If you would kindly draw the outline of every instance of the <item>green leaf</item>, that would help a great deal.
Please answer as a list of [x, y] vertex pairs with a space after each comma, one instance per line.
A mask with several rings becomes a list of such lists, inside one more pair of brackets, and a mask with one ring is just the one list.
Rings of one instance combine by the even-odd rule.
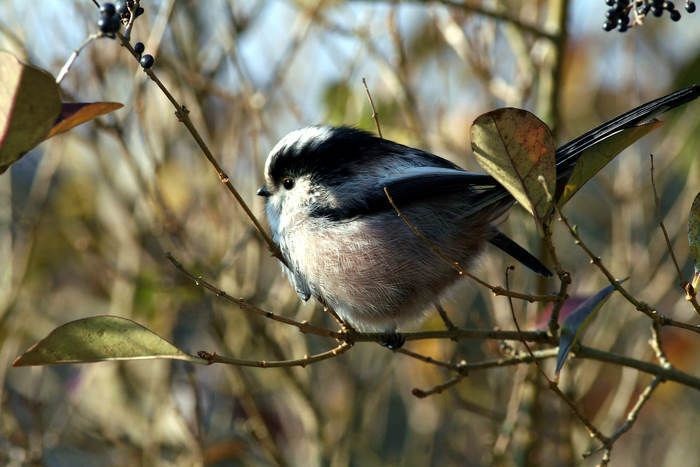
[[[596, 294], [589, 298], [573, 311], [565, 320], [562, 327], [559, 343], [559, 348], [556, 365], [556, 373], [558, 374], [563, 366], [570, 351], [574, 344], [579, 341], [585, 331], [592, 320], [596, 312], [599, 310], [615, 289], [612, 284], [601, 290]], [[623, 279], [617, 283], [621, 283], [628, 279]]]
[[695, 276], [700, 275], [700, 193], [698, 193], [693, 202], [689, 213], [688, 224], [688, 239], [691, 255], [694, 261]]
[[10, 165], [43, 140], [49, 132], [60, 113], [61, 105], [58, 86], [51, 74], [38, 68], [21, 63], [11, 54], [0, 51], [0, 173], [4, 172]]
[[148, 329], [129, 319], [113, 316], [96, 316], [69, 322], [55, 329], [45, 338], [33, 346], [14, 361], [13, 366], [22, 366], [94, 362], [112, 360], [154, 359], [159, 358], [182, 360], [194, 363], [207, 364], [206, 360], [195, 357], [184, 352]]
[[642, 137], [648, 133], [661, 125], [661, 121], [653, 121], [638, 126], [623, 130], [593, 146], [585, 150], [579, 158], [557, 202], [560, 207], [564, 205], [586, 182], [596, 174], [621, 152]]
[[549, 128], [534, 115], [524, 110], [513, 108], [503, 108], [479, 116], [474, 122], [471, 128], [472, 149], [480, 166], [506, 188], [515, 198], [522, 205], [538, 220], [538, 227], [547, 222], [550, 216], [552, 205], [542, 182], [553, 196], [556, 182], [555, 155], [555, 144]]

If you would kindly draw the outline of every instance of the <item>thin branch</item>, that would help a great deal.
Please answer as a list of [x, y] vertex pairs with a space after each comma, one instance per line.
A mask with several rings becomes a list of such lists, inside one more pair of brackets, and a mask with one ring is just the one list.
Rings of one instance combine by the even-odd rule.
[[[439, 302], [435, 302], [435, 307], [447, 330], [454, 331], [452, 330], [458, 329], [451, 320], [447, 314], [446, 310], [443, 307]], [[456, 342], [457, 338], [450, 338]]]
[[655, 322], [663, 326], [667, 325], [684, 329], [700, 334], [700, 325], [694, 325], [677, 321], [670, 318], [660, 313], [648, 304], [640, 301], [627, 291], [605, 266], [602, 262], [600, 257], [596, 256], [582, 240], [576, 229], [570, 223], [555, 203], [555, 207], [559, 216], [559, 220], [563, 222], [566, 226], [574, 240], [574, 243], [580, 247], [586, 254], [589, 258], [591, 263], [597, 266], [613, 287], [630, 303], [639, 311], [646, 315]]
[[[630, 429], [636, 421], [641, 410], [644, 405], [650, 398], [653, 392], [665, 379], [661, 375], [656, 375], [639, 396], [635, 404], [629, 411], [624, 423], [610, 436], [608, 446], [601, 446], [600, 448], [589, 451], [583, 454], [583, 457], [587, 457], [594, 453], [604, 449], [603, 463], [609, 461], [610, 456], [610, 452], [614, 443], [625, 433]], [[651, 328], [652, 336], [649, 342], [663, 368], [672, 368], [662, 348], [660, 333], [660, 328], [657, 323], [653, 323]]]
[[468, 363], [463, 361], [457, 364], [450, 363], [436, 360], [431, 357], [416, 353], [404, 348], [395, 349], [395, 352], [400, 353], [415, 359], [451, 370], [459, 374], [468, 374], [469, 372], [494, 368], [511, 366], [557, 357], [558, 348], [556, 348], [534, 351], [532, 355], [527, 353], [523, 352], [511, 357], [486, 360], [479, 362]]
[[372, 110], [372, 114], [371, 116], [375, 123], [379, 137], [383, 139], [381, 128], [378, 117], [378, 112], [377, 112], [369, 89], [366, 82], [366, 80], [363, 76], [362, 81], [367, 96]]
[[432, 395], [439, 394], [457, 384], [463, 380], [467, 375], [459, 375], [452, 378], [441, 384], [435, 386], [428, 390], [424, 390], [417, 388], [412, 388], [412, 395], [419, 398], [424, 398], [428, 397]]
[[89, 45], [93, 41], [99, 38], [104, 37], [104, 33], [93, 33], [87, 37], [79, 47], [73, 51], [59, 72], [56, 78], [56, 83], [60, 84], [65, 77], [83, 49]]
[[198, 352], [198, 356], [203, 359], [207, 360], [210, 364], [217, 363], [249, 367], [269, 368], [290, 367], [298, 366], [305, 367], [310, 364], [336, 357], [352, 348], [353, 343], [343, 342], [332, 349], [321, 353], [303, 357], [299, 359], [266, 361], [267, 360], [247, 360], [224, 356], [204, 351]]
[[195, 275], [190, 272], [170, 253], [166, 253], [167, 258], [180, 272], [193, 281], [196, 286], [201, 287], [211, 292], [229, 302], [236, 305], [246, 312], [253, 313], [278, 322], [296, 327], [303, 333], [311, 334], [338, 339], [342, 338], [342, 334], [320, 327], [275, 314], [271, 312], [263, 310], [241, 298], [236, 298], [223, 291], [201, 277]]
[[[572, 412], [586, 427], [591, 435], [600, 441], [605, 446], [609, 446], [609, 439], [599, 431], [588, 418], [583, 415], [575, 404], [568, 396], [564, 394], [558, 386], [557, 381], [549, 378], [539, 361], [535, 359], [533, 351], [525, 339], [521, 339], [522, 344], [524, 345], [527, 351], [533, 358], [538, 370], [547, 382], [550, 389], [563, 401], [567, 404]], [[519, 333], [521, 332], [512, 303], [512, 301], [509, 297], [510, 310], [514, 324]], [[509, 271], [513, 269], [510, 265], [506, 270], [505, 277], [506, 287], [509, 287]]]
[[[553, 307], [548, 324], [548, 328], [551, 335], [555, 338], [558, 336], [559, 325], [558, 321], [560, 312], [568, 296], [568, 287], [572, 281], [571, 274], [562, 268], [553, 240], [553, 236], [551, 228], [551, 217], [548, 216], [546, 220], [541, 223], [542, 231], [542, 239], [551, 259], [554, 264], [555, 270], [560, 281], [560, 289], [557, 295], [557, 299]], [[545, 181], [544, 177], [539, 176], [538, 180], [541, 184], [545, 192], [549, 202], [556, 207], [556, 202]]]
[[652, 337], [650, 338], [649, 343], [657, 358], [662, 367], [669, 369], [672, 367], [662, 347], [661, 338], [661, 331], [660, 326], [656, 323], [652, 323], [651, 329]]
[[[170, 253], [166, 253], [166, 257], [180, 272], [193, 281], [195, 285], [213, 293], [217, 296], [239, 307], [244, 311], [256, 314], [268, 319], [296, 327], [303, 333], [317, 335], [350, 342], [380, 342], [386, 337], [385, 333], [358, 332], [351, 329], [347, 329], [340, 331], [334, 331], [321, 327], [282, 316], [262, 309], [241, 298], [237, 298], [220, 289], [202, 277], [194, 274], [188, 270]], [[456, 328], [440, 331], [424, 331], [401, 333], [406, 340], [445, 339], [461, 340], [466, 339], [474, 339], [515, 340], [524, 338], [534, 342], [546, 343], [550, 342], [550, 338], [545, 331], [525, 331], [518, 333], [514, 331], [499, 330], [466, 329]]]
[[538, 37], [542, 37], [554, 42], [559, 39], [559, 35], [545, 30], [537, 25], [525, 22], [511, 15], [501, 8], [497, 8], [489, 7], [483, 4], [470, 1], [444, 0], [411, 0], [417, 3], [438, 3], [450, 7], [463, 10], [471, 13], [475, 13], [493, 19], [504, 22], [510, 23], [522, 30]]
[[[544, 343], [552, 343], [551, 338], [546, 331], [523, 331], [521, 332], [505, 330], [469, 329], [456, 328], [451, 330], [431, 331], [401, 332], [401, 336], [407, 341], [423, 340], [428, 339], [452, 339], [463, 340], [467, 339], [482, 340], [519, 340], [523, 338], [531, 342]], [[382, 338], [386, 337], [386, 333], [356, 333], [348, 337], [354, 342], [381, 342]]]
[[668, 381], [673, 381], [692, 388], [700, 390], [700, 378], [680, 371], [674, 368], [665, 368], [661, 366], [608, 352], [580, 345], [571, 350], [577, 358], [589, 359], [609, 363], [620, 366], [630, 367], [654, 376], [659, 376]]
[[604, 454], [601, 465], [605, 465], [610, 459], [610, 453], [615, 442], [625, 433], [630, 430], [634, 423], [635, 423], [642, 408], [650, 398], [654, 390], [664, 381], [662, 377], [656, 375], [640, 394], [635, 404], [629, 411], [624, 423], [609, 437], [607, 445], [604, 445], [586, 452], [581, 455], [585, 458], [604, 449]]
[[[654, 176], [654, 158], [653, 154], [650, 154], [650, 175], [654, 198], [656, 217], [657, 217], [657, 221], [663, 233], [667, 247], [678, 275], [679, 281], [681, 284], [683, 281], [682, 272], [676, 257], [666, 228], [663, 222], [663, 218], [661, 214], [660, 200], [657, 189]], [[700, 312], [699, 307], [695, 310]]]
[[[204, 155], [216, 171], [220, 180], [234, 197], [267, 245], [273, 256], [286, 265], [286, 261], [278, 247], [262, 226], [231, 182], [230, 178], [220, 165], [194, 125], [189, 117], [189, 112], [187, 108], [179, 103], [160, 80], [152, 69], [143, 69], [144, 73], [156, 84], [173, 106], [175, 109], [175, 114], [178, 119], [187, 129]], [[122, 44], [138, 62], [139, 58], [127, 38], [120, 33], [116, 33]]]
[[700, 315], [700, 303], [698, 303], [695, 288], [682, 278], [683, 277], [679, 263], [676, 257], [666, 228], [661, 214], [660, 201], [655, 183], [654, 172], [654, 158], [653, 154], [650, 154], [650, 170], [651, 182], [653, 191], [657, 221], [661, 229], [669, 252], [678, 275], [680, 285], [686, 293], [686, 300], [690, 302], [696, 312]]

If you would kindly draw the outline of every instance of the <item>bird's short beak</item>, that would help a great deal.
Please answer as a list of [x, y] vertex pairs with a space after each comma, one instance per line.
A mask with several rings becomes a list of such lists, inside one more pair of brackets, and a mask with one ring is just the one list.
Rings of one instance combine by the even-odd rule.
[[265, 188], [267, 187], [263, 186], [258, 189], [256, 193], [259, 196], [265, 197], [266, 198], [270, 196], [272, 194]]

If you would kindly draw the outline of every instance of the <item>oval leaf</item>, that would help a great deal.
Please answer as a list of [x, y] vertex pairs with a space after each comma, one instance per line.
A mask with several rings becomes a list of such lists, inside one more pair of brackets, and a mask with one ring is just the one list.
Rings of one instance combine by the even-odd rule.
[[[589, 298], [574, 310], [565, 320], [562, 327], [559, 343], [559, 349], [556, 364], [556, 373], [559, 374], [573, 345], [580, 339], [590, 323], [591, 323], [595, 313], [599, 310], [615, 289], [612, 284], [601, 290], [596, 294]], [[621, 283], [628, 279], [623, 279], [617, 283]]]
[[4, 172], [8, 167], [45, 138], [59, 115], [61, 107], [58, 87], [52, 75], [41, 69], [21, 63], [11, 54], [0, 51], [0, 173]]
[[96, 316], [69, 322], [55, 329], [45, 338], [33, 346], [14, 361], [13, 366], [21, 366], [94, 362], [112, 360], [151, 359], [160, 358], [174, 359], [206, 364], [206, 361], [185, 353], [145, 327], [131, 320], [114, 316]]
[[480, 166], [506, 188], [538, 221], [539, 226], [548, 220], [551, 210], [551, 203], [543, 185], [542, 179], [550, 194], [554, 194], [556, 180], [555, 157], [555, 145], [551, 132], [545, 123], [532, 114], [524, 110], [513, 108], [503, 108], [479, 116], [474, 122], [471, 128], [472, 149]]
[[562, 206], [591, 178], [596, 174], [620, 153], [639, 139], [663, 124], [659, 121], [653, 121], [641, 125], [623, 130], [609, 137], [585, 150], [580, 156], [558, 200], [558, 206]]
[[114, 102], [95, 102], [91, 103], [62, 103], [61, 109], [60, 113], [53, 126], [50, 130], [45, 139], [51, 138], [56, 135], [67, 131], [76, 126], [123, 107], [123, 104]]
[[688, 224], [688, 240], [691, 254], [694, 261], [694, 268], [696, 276], [700, 274], [700, 193], [698, 193], [693, 202], [689, 213]]

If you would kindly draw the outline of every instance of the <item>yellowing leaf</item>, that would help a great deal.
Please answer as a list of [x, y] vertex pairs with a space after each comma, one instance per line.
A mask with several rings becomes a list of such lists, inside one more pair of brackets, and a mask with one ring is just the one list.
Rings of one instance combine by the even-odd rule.
[[540, 227], [549, 217], [552, 206], [542, 182], [553, 196], [556, 182], [555, 157], [555, 145], [549, 128], [534, 115], [524, 110], [512, 108], [503, 108], [479, 116], [474, 122], [471, 128], [472, 149], [480, 166], [506, 188], [515, 198], [522, 205], [537, 219]]
[[116, 316], [96, 316], [69, 322], [55, 329], [45, 338], [33, 346], [14, 361], [13, 366], [21, 366], [94, 362], [112, 360], [151, 359], [160, 358], [173, 359], [206, 364], [206, 361], [185, 353], [161, 337], [134, 321]]
[[689, 213], [688, 224], [688, 237], [690, 252], [694, 260], [695, 272], [696, 277], [700, 272], [700, 193], [697, 194], [694, 200]]
[[60, 103], [59, 88], [51, 74], [36, 67], [22, 63], [14, 56], [5, 52], [0, 52], [0, 174], [27, 152], [44, 140], [70, 129], [80, 124], [120, 108], [122, 104], [111, 102], [79, 103]]
[[662, 124], [660, 121], [652, 121], [644, 124], [623, 130], [587, 149], [582, 153], [575, 165], [573, 171], [566, 184], [562, 193], [557, 202], [560, 207], [564, 205], [586, 182], [596, 174], [621, 152], [645, 135]]
[[4, 172], [10, 165], [45, 138], [59, 114], [61, 106], [58, 87], [53, 77], [47, 72], [38, 68], [19, 62], [15, 56], [5, 52], [0, 52], [0, 173]]
[[67, 131], [76, 126], [123, 107], [123, 104], [114, 102], [73, 103], [64, 103], [62, 105], [60, 114], [45, 139], [51, 138], [56, 135]]

